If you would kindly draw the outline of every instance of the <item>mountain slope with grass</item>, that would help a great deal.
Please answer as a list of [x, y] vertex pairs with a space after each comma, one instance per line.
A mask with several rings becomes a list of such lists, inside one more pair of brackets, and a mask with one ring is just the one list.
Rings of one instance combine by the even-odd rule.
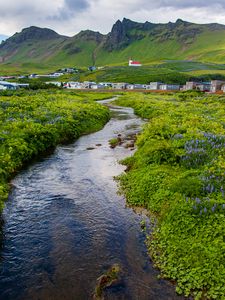
[[72, 37], [61, 36], [52, 30], [33, 26], [25, 29], [9, 38], [0, 45], [0, 57], [1, 69], [8, 69], [25, 70], [36, 69], [54, 70], [55, 68], [72, 66], [81, 67], [86, 67], [91, 65], [104, 66], [126, 66], [130, 57], [139, 60], [145, 65], [168, 60], [181, 60], [223, 64], [225, 60], [225, 25], [215, 24], [195, 24], [178, 19], [175, 23], [159, 24], [154, 24], [149, 22], [141, 23], [135, 22], [125, 18], [121, 21], [119, 20], [114, 24], [110, 33], [106, 35], [89, 30], [83, 31]]

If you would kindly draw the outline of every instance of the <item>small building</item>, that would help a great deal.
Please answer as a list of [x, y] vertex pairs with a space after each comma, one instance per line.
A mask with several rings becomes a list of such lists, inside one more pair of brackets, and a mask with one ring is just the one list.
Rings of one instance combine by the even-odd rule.
[[146, 89], [146, 85], [144, 84], [134, 84], [134, 88], [135, 90], [142, 89]]
[[101, 84], [93, 84], [89, 86], [91, 87], [89, 88], [94, 89], [106, 89], [106, 86]]
[[224, 83], [221, 87], [221, 89], [225, 94], [225, 85]]
[[48, 75], [43, 75], [42, 77], [56, 78], [57, 78], [64, 75], [64, 73], [60, 72], [56, 72]]
[[92, 85], [98, 84], [96, 82], [86, 81], [84, 81], [83, 84], [83, 88], [86, 89], [90, 89]]
[[204, 82], [200, 84], [197, 84], [196, 86], [196, 90], [203, 92], [209, 92], [211, 88], [211, 83], [209, 82]]
[[134, 84], [127, 84], [126, 87], [127, 90], [134, 90]]
[[214, 93], [221, 90], [222, 87], [225, 83], [225, 81], [216, 80], [212, 80], [211, 83], [211, 85], [210, 92]]
[[16, 85], [20, 88], [29, 88], [29, 84], [27, 83], [19, 83]]
[[39, 75], [37, 74], [31, 74], [27, 77], [30, 79], [39, 78]]
[[13, 83], [5, 81], [0, 81], [0, 89], [3, 90], [15, 90], [19, 88], [19, 85], [17, 83]]
[[166, 84], [161, 84], [160, 86], [160, 90], [172, 91], [176, 91], [180, 90], [180, 85]]
[[83, 83], [77, 82], [66, 82], [68, 83], [64, 83], [63, 87], [69, 89], [84, 89], [84, 87]]
[[100, 82], [99, 84], [106, 87], [107, 88], [111, 88], [112, 87], [112, 83], [110, 82]]
[[142, 65], [139, 61], [135, 61], [131, 59], [130, 59], [128, 64], [130, 65], [128, 66], [137, 67], [143, 66]]
[[25, 75], [20, 75], [22, 76], [18, 76], [18, 79], [25, 79], [29, 77]]
[[73, 73], [77, 73], [79, 71], [75, 68], [64, 68], [60, 70], [62, 73], [73, 74]]
[[161, 85], [164, 83], [160, 82], [150, 82], [150, 84], [148, 85], [146, 85], [146, 89], [151, 90], [159, 90]]
[[202, 84], [199, 82], [186, 82], [186, 83], [183, 88], [183, 90], [187, 91], [188, 90], [196, 90], [196, 88], [199, 84], [200, 85]]
[[112, 83], [112, 88], [115, 89], [126, 89], [126, 86], [129, 84], [125, 83]]

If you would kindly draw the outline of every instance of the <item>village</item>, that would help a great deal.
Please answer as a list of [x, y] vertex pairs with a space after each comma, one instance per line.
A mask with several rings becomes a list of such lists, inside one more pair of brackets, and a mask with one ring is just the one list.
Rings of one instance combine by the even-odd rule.
[[[48, 81], [44, 83], [47, 85], [55, 86], [59, 88], [81, 90], [115, 90], [138, 91], [182, 91], [195, 90], [208, 93], [214, 93], [221, 92], [225, 93], [225, 81], [217, 80], [213, 80], [210, 82], [188, 82], [184, 85], [173, 84], [169, 84], [160, 82], [151, 82], [148, 84], [134, 84], [122, 82], [118, 83], [112, 82], [98, 82], [100, 83], [90, 81], [78, 82], [71, 81], [67, 82], [55, 81]], [[29, 83], [19, 83], [11, 82], [4, 80], [0, 80], [0, 90], [16, 90], [22, 88], [29, 88]]]
[[[217, 92], [225, 93], [225, 81], [221, 80], [214, 80], [207, 82], [188, 81], [185, 85], [165, 83], [166, 82], [151, 82], [147, 84], [134, 83], [120, 82], [103, 82], [85, 81], [81, 82], [77, 81], [60, 81], [60, 78], [65, 75], [78, 73], [78, 69], [74, 68], [64, 68], [49, 74], [40, 75], [42, 74], [34, 74], [18, 76], [0, 76], [0, 90], [16, 90], [20, 88], [29, 88], [29, 83], [18, 83], [14, 82], [15, 80], [38, 79], [45, 78], [50, 81], [43, 82], [47, 85], [54, 86], [59, 88], [81, 90], [115, 90], [138, 91], [185, 91], [194, 90], [209, 93], [219, 93]], [[137, 68], [142, 66], [141, 62], [129, 59], [128, 66]], [[92, 72], [103, 67], [89, 66], [88, 70]], [[13, 79], [13, 82], [9, 81]]]

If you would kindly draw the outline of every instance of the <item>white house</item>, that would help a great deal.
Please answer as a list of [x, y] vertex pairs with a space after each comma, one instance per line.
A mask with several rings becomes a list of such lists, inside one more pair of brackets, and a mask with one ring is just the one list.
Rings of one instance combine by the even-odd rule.
[[221, 88], [221, 89], [225, 94], [225, 84], [223, 84]]
[[131, 90], [135, 89], [134, 88], [134, 84], [127, 84], [126, 89]]
[[143, 65], [138, 61], [135, 61], [131, 59], [129, 61], [129, 66], [135, 67], [139, 67]]
[[159, 90], [161, 85], [164, 83], [158, 82], [150, 82], [150, 84], [146, 86], [146, 89], [151, 90]]
[[161, 84], [160, 86], [160, 90], [169, 90], [167, 91], [178, 90], [176, 91], [180, 90], [180, 85], [166, 84]]
[[84, 87], [83, 83], [77, 82], [69, 82], [65, 83], [63, 87], [69, 89], [84, 89]]
[[112, 88], [115, 89], [126, 89], [127, 83], [112, 83]]
[[19, 88], [18, 84], [4, 81], [0, 81], [0, 89], [3, 90], [8, 90], [6, 89], [11, 90], [15, 90]]
[[211, 86], [210, 91], [214, 93], [221, 90], [222, 87], [225, 83], [224, 81], [218, 80], [212, 80], [211, 82]]

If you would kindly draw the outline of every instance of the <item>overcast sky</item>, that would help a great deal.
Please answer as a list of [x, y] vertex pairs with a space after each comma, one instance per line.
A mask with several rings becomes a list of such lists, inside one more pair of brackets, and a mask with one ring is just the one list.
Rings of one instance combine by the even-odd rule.
[[77, 33], [81, 30], [90, 29], [104, 33], [108, 33], [116, 20], [125, 17], [140, 22], [148, 21], [157, 23], [162, 22], [175, 21], [179, 18], [196, 23], [210, 23], [215, 22], [225, 24], [225, 0], [215, 0], [211, 1], [203, 0], [53, 0], [0, 0], [0, 34], [11, 35], [19, 31], [23, 28], [33, 25], [43, 27], [47, 27], [53, 29], [59, 33], [71, 36]]

